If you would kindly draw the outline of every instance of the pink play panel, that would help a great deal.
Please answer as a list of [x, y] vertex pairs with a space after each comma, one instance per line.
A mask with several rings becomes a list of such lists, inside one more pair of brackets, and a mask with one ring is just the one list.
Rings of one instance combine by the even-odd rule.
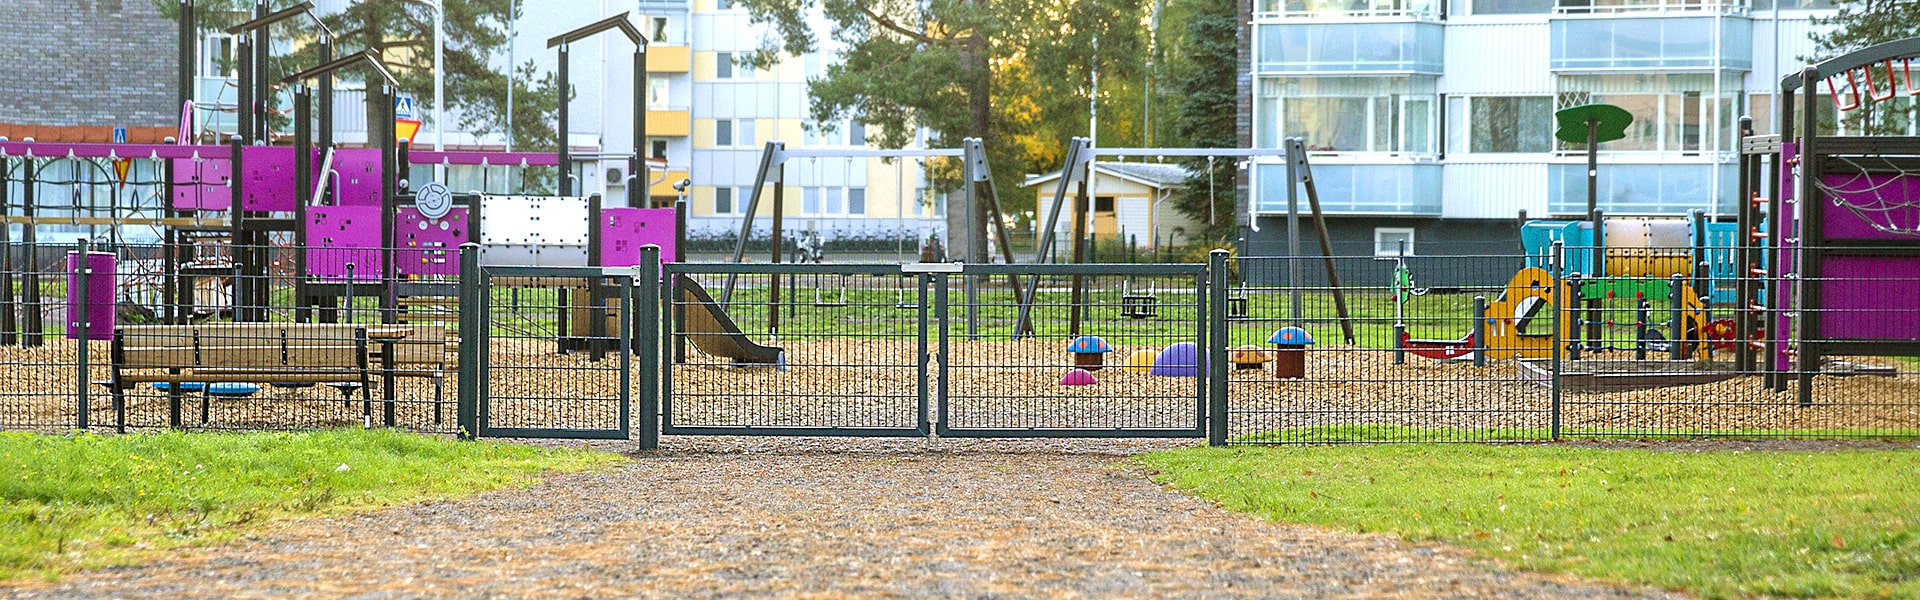
[[173, 159], [174, 170], [172, 179], [175, 185], [171, 204], [175, 210], [189, 211], [198, 210], [227, 210], [231, 204], [231, 192], [226, 183], [231, 176], [231, 162], [226, 159], [206, 159], [196, 160], [190, 159]]
[[602, 266], [631, 266], [641, 263], [641, 247], [650, 244], [660, 246], [662, 262], [670, 262], [675, 255], [677, 217], [673, 208], [640, 209], [636, 208], [606, 208], [601, 211], [602, 219], [601, 230]]
[[409, 206], [399, 208], [395, 217], [395, 238], [398, 249], [395, 254], [396, 274], [404, 276], [433, 275], [438, 276], [453, 276], [459, 273], [459, 246], [468, 241], [470, 232], [467, 208], [454, 207], [443, 219], [434, 220], [425, 218], [415, 208]]
[[381, 242], [379, 206], [322, 206], [308, 208], [307, 235], [307, 264], [308, 274], [321, 279], [334, 280], [346, 280], [348, 263], [353, 265], [353, 280], [358, 281], [377, 281], [381, 277], [382, 269], [380, 254], [377, 250]]

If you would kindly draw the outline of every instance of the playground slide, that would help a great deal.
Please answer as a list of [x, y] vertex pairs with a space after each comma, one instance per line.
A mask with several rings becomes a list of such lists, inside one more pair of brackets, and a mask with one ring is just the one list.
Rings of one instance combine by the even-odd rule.
[[675, 280], [681, 296], [676, 306], [681, 311], [683, 335], [705, 354], [731, 359], [735, 365], [785, 366], [784, 349], [759, 345], [748, 338], [722, 308], [698, 282], [684, 275], [678, 275]]

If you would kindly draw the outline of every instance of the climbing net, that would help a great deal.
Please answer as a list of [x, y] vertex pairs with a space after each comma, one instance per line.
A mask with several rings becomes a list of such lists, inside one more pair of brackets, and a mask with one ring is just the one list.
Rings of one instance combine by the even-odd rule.
[[1815, 184], [1832, 206], [1847, 210], [1876, 231], [1899, 236], [1920, 238], [1920, 171], [1913, 168], [1920, 164], [1907, 157], [1900, 159], [1881, 156], [1867, 157], [1833, 156], [1825, 164], [1823, 176]]

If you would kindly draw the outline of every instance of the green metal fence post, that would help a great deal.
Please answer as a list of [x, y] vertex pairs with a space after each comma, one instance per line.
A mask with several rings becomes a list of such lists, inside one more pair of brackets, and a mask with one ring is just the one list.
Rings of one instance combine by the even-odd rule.
[[1202, 314], [1207, 330], [1204, 340], [1207, 351], [1208, 391], [1208, 444], [1214, 446], [1226, 445], [1228, 433], [1228, 385], [1226, 300], [1228, 283], [1228, 251], [1217, 248], [1209, 253], [1206, 276], [1208, 283], [1205, 287], [1208, 300], [1203, 307]]
[[1688, 332], [1684, 322], [1683, 309], [1683, 298], [1681, 291], [1684, 281], [1681, 274], [1671, 274], [1669, 292], [1669, 325], [1668, 329], [1669, 359], [1676, 361], [1682, 360], [1686, 355], [1686, 345], [1690, 334], [1704, 335], [1704, 330], [1699, 332]]
[[638, 297], [634, 304], [637, 309], [638, 334], [634, 351], [640, 356], [640, 388], [639, 445], [641, 450], [653, 450], [659, 448], [659, 405], [661, 361], [660, 277], [661, 273], [660, 247], [646, 244], [641, 250], [642, 258], [640, 270], [632, 287]]
[[479, 245], [467, 243], [460, 246], [459, 295], [459, 337], [457, 383], [457, 422], [460, 439], [471, 440], [476, 438], [478, 419], [477, 409], [481, 390], [480, 382], [484, 375], [481, 355], [489, 342], [489, 335], [483, 328], [481, 314], [488, 309], [488, 302], [481, 294], [481, 280], [484, 276], [479, 266]]
[[[1554, 283], [1551, 290], [1553, 311], [1552, 334], [1550, 393], [1550, 439], [1557, 441], [1560, 437], [1561, 422], [1562, 386], [1562, 358], [1563, 348], [1567, 341], [1563, 333], [1563, 313], [1572, 310], [1577, 311], [1579, 306], [1567, 306], [1561, 292], [1568, 285], [1563, 278], [1565, 265], [1564, 246], [1562, 242], [1556, 240], [1551, 247], [1551, 269]], [[1575, 292], [1574, 299], [1580, 297]]]
[[1476, 295], [1473, 300], [1473, 323], [1470, 329], [1473, 341], [1474, 365], [1478, 367], [1484, 367], [1486, 363], [1486, 357], [1488, 346], [1485, 328], [1487, 321], [1487, 298], [1483, 295]]
[[[74, 312], [69, 318], [69, 323], [78, 334], [76, 362], [75, 366], [77, 421], [78, 428], [84, 430], [90, 427], [90, 408], [88, 367], [89, 359], [89, 318], [90, 292], [89, 288], [91, 247], [89, 239], [82, 237], [76, 241], [76, 251], [75, 273], [71, 275], [75, 289], [69, 291], [69, 305]], [[124, 418], [119, 432], [124, 433]]]

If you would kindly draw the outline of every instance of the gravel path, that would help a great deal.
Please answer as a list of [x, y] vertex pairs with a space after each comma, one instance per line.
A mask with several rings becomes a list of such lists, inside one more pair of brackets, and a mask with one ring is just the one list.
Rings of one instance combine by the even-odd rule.
[[13, 597], [514, 597], [525, 596], [994, 598], [999, 597], [1423, 597], [1608, 598], [1668, 595], [1561, 577], [1498, 572], [1447, 546], [1409, 544], [1387, 536], [1338, 534], [1303, 526], [1269, 524], [1229, 513], [1154, 484], [1122, 457], [1152, 445], [1144, 442], [1042, 442], [739, 440], [669, 440], [671, 447], [607, 472], [556, 476], [528, 490], [503, 491], [461, 501], [410, 506], [337, 519], [315, 519], [271, 526], [248, 541], [184, 551], [158, 562], [73, 575], [52, 586], [32, 582], [0, 592]]

